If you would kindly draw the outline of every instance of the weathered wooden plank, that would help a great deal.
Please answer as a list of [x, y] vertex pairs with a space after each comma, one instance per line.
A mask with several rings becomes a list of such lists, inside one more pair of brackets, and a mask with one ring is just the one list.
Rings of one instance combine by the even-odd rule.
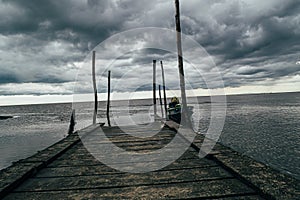
[[43, 166], [43, 162], [35, 162], [31, 163], [17, 163], [13, 164], [13, 166], [7, 168], [1, 171], [0, 176], [0, 199], [4, 196], [12, 189], [34, 174], [37, 170]]
[[[76, 160], [76, 162], [74, 162], [71, 160], [57, 160], [49, 165], [48, 164], [48, 168], [71, 167], [70, 166], [82, 167], [80, 166], [93, 166], [102, 165], [102, 163], [101, 162], [96, 160], [97, 159], [79, 159], [81, 160]], [[183, 163], [194, 163], [195, 166], [198, 163], [204, 166], [214, 166], [217, 164], [212, 161], [208, 161], [206, 160], [202, 162], [199, 162], [194, 159], [180, 159], [172, 163], [177, 163], [177, 161], [182, 160]], [[116, 165], [121, 166], [126, 166], [130, 164], [132, 165], [130, 166], [139, 165], [144, 163], [146, 162], [142, 160], [139, 162], [131, 162], [130, 160], [126, 161], [122, 160], [123, 161], [118, 161], [114, 162]], [[156, 165], [154, 164], [158, 165], [160, 162], [169, 161], [171, 160], [169, 159], [163, 159], [163, 158], [154, 163], [154, 161], [150, 164]]]
[[[161, 145], [170, 143], [173, 140], [174, 136], [163, 137], [159, 137], [139, 138], [135, 138], [125, 135], [123, 136], [122, 136], [111, 138], [101, 138], [100, 136], [92, 137], [94, 136], [89, 136], [89, 138], [85, 138], [83, 139], [84, 143], [99, 145], [100, 144], [105, 144], [114, 143], [115, 145], [130, 146], [135, 146], [150, 144], [159, 144]], [[182, 143], [184, 142], [183, 140]]]
[[54, 144], [48, 148], [43, 150], [32, 156], [26, 159], [21, 160], [15, 163], [11, 166], [5, 169], [0, 171], [0, 199], [20, 184], [25, 180], [34, 175], [39, 170], [44, 167], [62, 154], [79, 141], [79, 137], [75, 134], [71, 134], [66, 138]]
[[232, 176], [222, 169], [218, 167], [211, 167], [213, 168], [200, 169], [196, 168], [192, 169], [183, 169], [168, 171], [160, 171], [137, 174], [126, 173], [120, 174], [110, 174], [97, 176], [97, 175], [92, 176], [68, 177], [40, 178], [34, 178], [30, 179], [20, 186], [14, 191], [41, 191], [64, 190], [68, 190], [102, 188], [109, 188], [130, 186], [149, 185], [165, 184], [187, 182], [206, 181], [208, 185], [210, 180], [220, 179], [224, 179], [232, 177]]
[[271, 168], [248, 157], [232, 151], [230, 154], [225, 153], [221, 153], [214, 156], [225, 165], [247, 180], [253, 184], [265, 193], [273, 196], [279, 199], [296, 199], [300, 197], [300, 181], [279, 172]]
[[[79, 166], [77, 165], [73, 165], [62, 167], [54, 167], [46, 168], [40, 171], [36, 176], [37, 177], [50, 177], [69, 176], [90, 175], [99, 175], [103, 174], [120, 173], [124, 173], [117, 170], [111, 168], [103, 164], [98, 164], [100, 165], [83, 165]], [[208, 161], [203, 159], [198, 159], [196, 160], [178, 160], [174, 162], [170, 165], [160, 170], [165, 170], [163, 171], [170, 170], [180, 169], [205, 168], [202, 170], [206, 170], [204, 169], [210, 167], [215, 167], [218, 165], [212, 161]], [[128, 163], [124, 163], [123, 165], [124, 167], [129, 164]]]
[[[82, 166], [89, 165], [89, 166], [102, 164], [101, 163], [101, 162], [97, 160], [90, 154], [83, 154], [85, 153], [78, 154], [72, 153], [74, 154], [65, 154], [47, 166], [50, 167], [55, 167], [76, 166]], [[176, 161], [181, 160], [192, 160], [195, 162], [201, 162], [204, 164], [208, 165], [214, 165], [215, 163], [206, 159], [202, 159], [198, 161], [199, 159], [197, 155], [193, 153], [190, 153], [186, 152]], [[134, 162], [130, 160], [116, 159], [113, 163], [123, 164], [121, 163], [139, 163], [136, 161]], [[164, 158], [157, 158], [157, 160], [153, 160], [152, 162], [156, 163], [162, 161], [172, 161], [175, 159], [167, 157], [162, 157]], [[140, 158], [140, 163], [146, 162], [145, 158]], [[96, 155], [100, 157], [97, 158], [104, 158], [105, 156], [101, 154]], [[148, 159], [148, 161], [151, 161], [151, 160]], [[159, 154], [156, 155], [159, 156]]]
[[13, 199], [46, 199], [50, 198], [57, 199], [115, 199], [133, 199], [131, 198], [140, 199], [171, 199], [194, 198], [218, 198], [232, 196], [236, 196], [240, 195], [243, 197], [246, 195], [250, 196], [254, 194], [253, 190], [242, 184], [238, 181], [234, 179], [225, 179], [221, 180], [213, 180], [209, 182], [205, 181], [162, 184], [157, 185], [137, 186], [115, 188], [103, 189], [98, 188], [96, 189], [68, 190], [64, 190], [44, 192], [31, 192], [13, 193], [5, 198], [6, 200]]
[[[83, 156], [87, 156], [88, 158], [92, 158], [92, 157], [91, 153], [93, 153], [95, 155], [100, 154], [101, 156], [102, 152], [101, 151], [97, 152], [89, 152], [82, 144], [80, 144], [75, 147], [71, 149], [66, 152], [61, 156], [57, 159], [66, 159], [72, 157], [70, 156], [76, 157], [81, 155]], [[190, 148], [185, 152], [184, 152], [182, 156], [180, 156], [181, 158], [185, 157], [186, 158], [198, 158], [198, 153], [191, 148]], [[141, 148], [139, 153], [143, 151], [141, 150], [147, 150], [147, 148]], [[171, 148], [165, 148], [171, 151], [173, 149]]]

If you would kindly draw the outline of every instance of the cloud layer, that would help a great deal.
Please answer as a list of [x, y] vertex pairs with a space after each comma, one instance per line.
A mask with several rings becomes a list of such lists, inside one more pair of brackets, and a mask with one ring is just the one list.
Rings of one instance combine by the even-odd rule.
[[[74, 81], [78, 69], [90, 51], [100, 43], [112, 35], [132, 28], [155, 27], [174, 29], [174, 2], [162, 0], [149, 1], [143, 0], [136, 1], [132, 0], [64, 0], [58, 1], [46, 0], [42, 1], [34, 0], [27, 1], [19, 0], [0, 0], [0, 95], [23, 94], [70, 94], [70, 86]], [[181, 2], [181, 12], [182, 32], [201, 44], [212, 57], [221, 73], [226, 87], [243, 87], [257, 84], [264, 85], [274, 84], [299, 75], [300, 65], [294, 64], [300, 59], [300, 3], [293, 0], [272, 0], [268, 1], [246, 0], [190, 0]], [[138, 90], [151, 90], [152, 68], [152, 59], [163, 59], [166, 63], [166, 67], [169, 73], [168, 86], [176, 88], [179, 84], [175, 81], [176, 72], [176, 56], [168, 52], [147, 49], [142, 52], [136, 51], [124, 55], [115, 62], [112, 69], [114, 83], [118, 81], [126, 72], [134, 69], [144, 77], [127, 77], [128, 81], [115, 90], [124, 91], [137, 85], [141, 86]], [[206, 88], [203, 78], [193, 75], [193, 70], [186, 64], [186, 71], [194, 87]], [[211, 69], [199, 64], [198, 68], [203, 74], [208, 73]], [[120, 46], [116, 46], [107, 57], [107, 61], [117, 51]], [[130, 46], [143, 45], [141, 41], [129, 41]], [[105, 87], [106, 82], [100, 83], [100, 89]], [[85, 92], [85, 87], [82, 87], [79, 92]], [[102, 60], [101, 65], [105, 65], [106, 61]], [[159, 41], [159, 36], [155, 40]], [[183, 52], [188, 54], [193, 52]], [[175, 70], [170, 69], [175, 66]]]

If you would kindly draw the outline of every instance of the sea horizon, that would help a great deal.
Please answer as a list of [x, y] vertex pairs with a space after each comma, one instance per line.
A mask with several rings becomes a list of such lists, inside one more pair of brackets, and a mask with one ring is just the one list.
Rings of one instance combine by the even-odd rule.
[[[300, 93], [300, 91], [288, 91], [284, 92], [280, 91], [281, 92], [266, 92], [248, 93], [243, 93], [231, 94], [227, 94], [221, 95], [223, 94], [217, 95], [207, 95], [191, 96], [187, 96], [187, 98], [205, 97], [218, 96], [231, 96], [250, 95], [269, 94], [281, 94], [296, 93]], [[22, 104], [2, 105], [0, 103], [0, 107], [12, 106], [16, 106], [35, 105], [42, 105], [61, 104], [71, 104], [75, 102], [72, 101], [60, 101], [56, 102], [47, 102], [43, 103], [43, 102], [23, 104], [21, 103]], [[152, 97], [148, 97], [144, 98], [140, 97], [142, 98], [123, 99], [112, 99], [109, 101], [113, 102], [133, 100], [150, 100], [154, 99]], [[92, 98], [91, 100], [85, 101], [76, 101], [75, 103], [87, 103], [94, 102]], [[98, 99], [98, 102], [107, 102], [106, 98], [105, 100]], [[167, 99], [169, 99], [173, 97], [174, 96], [167, 96]], [[52, 95], [47, 95], [48, 97]], [[177, 97], [181, 98], [180, 96]], [[99, 93], [102, 94], [104, 93]], [[22, 96], [24, 95], [19, 95]], [[1, 117], [1, 112], [0, 115]], [[71, 96], [73, 96], [72, 94]]]

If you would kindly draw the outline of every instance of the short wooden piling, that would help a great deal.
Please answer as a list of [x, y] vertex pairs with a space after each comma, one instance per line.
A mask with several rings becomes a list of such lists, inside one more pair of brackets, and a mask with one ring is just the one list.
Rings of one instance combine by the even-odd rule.
[[154, 120], [156, 120], [157, 113], [156, 102], [156, 60], [153, 60], [153, 96], [154, 112]]
[[110, 84], [111, 72], [109, 69], [108, 74], [108, 87], [107, 96], [108, 94], [107, 103], [107, 109], [106, 113], [107, 117], [108, 126], [111, 126], [110, 121], [109, 111], [110, 109]]
[[93, 120], [93, 124], [96, 124], [97, 111], [98, 105], [97, 88], [96, 85], [95, 67], [95, 56], [96, 52], [94, 51], [93, 50], [92, 61], [92, 78], [93, 82], [94, 96], [94, 111]]
[[166, 119], [168, 119], [167, 108], [167, 99], [166, 94], [165, 81], [164, 70], [163, 66], [163, 62], [161, 61], [160, 60], [161, 66], [162, 76], [162, 80], [163, 86], [162, 84], [164, 96], [164, 101], [165, 115]]
[[162, 118], [164, 118], [164, 113], [162, 103], [161, 90], [161, 85], [159, 85], [159, 94], [160, 106], [161, 108]]
[[74, 132], [75, 124], [76, 124], [75, 119], [75, 109], [73, 109], [71, 115], [69, 127], [68, 132], [68, 134], [72, 134]]

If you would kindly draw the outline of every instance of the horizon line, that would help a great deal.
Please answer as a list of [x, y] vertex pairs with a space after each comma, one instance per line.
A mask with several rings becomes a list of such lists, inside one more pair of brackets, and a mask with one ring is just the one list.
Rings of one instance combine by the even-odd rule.
[[[64, 97], [73, 98], [73, 102], [72, 100], [61, 100], [45, 102], [39, 102], [41, 101], [33, 102], [35, 101], [21, 103], [11, 104], [1, 104], [0, 102], [0, 107], [11, 106], [37, 105], [58, 104], [67, 104], [80, 103], [84, 103], [93, 102], [93, 100], [74, 101], [74, 93], [73, 95], [67, 94], [60, 94], [62, 95], [54, 94], [46, 94], [44, 95], [0, 95], [0, 99], [5, 97], [10, 98], [29, 97], [29, 98], [42, 97], [49, 97], [53, 96], [60, 97]], [[262, 92], [258, 92], [238, 93], [229, 93], [223, 95], [227, 96], [246, 95], [266, 94], [270, 94], [299, 93], [300, 91], [300, 90], [298, 91], [280, 91]], [[206, 95], [199, 95], [195, 96], [187, 95], [188, 98], [202, 97], [219, 96], [224, 96], [221, 94], [214, 94], [210, 95], [204, 94]], [[143, 100], [152, 99], [152, 97], [138, 97], [134, 98], [130, 98], [133, 100]], [[127, 98], [121, 98], [119, 99], [111, 99], [111, 102], [122, 101], [131, 100]], [[167, 98], [171, 98], [175, 95], [167, 95]], [[107, 102], [107, 100], [101, 100], [97, 102]], [[98, 93], [100, 94], [105, 95], [104, 93]], [[180, 95], [176, 95], [180, 98], [181, 98]], [[91, 93], [87, 95], [92, 95], [92, 93]]]

